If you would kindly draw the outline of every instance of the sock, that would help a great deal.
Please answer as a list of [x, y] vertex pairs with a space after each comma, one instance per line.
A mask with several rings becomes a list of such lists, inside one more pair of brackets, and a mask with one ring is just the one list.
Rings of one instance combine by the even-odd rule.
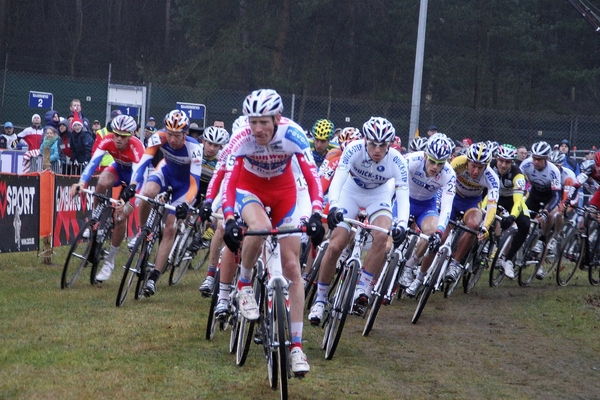
[[154, 269], [150, 272], [149, 279], [149, 280], [153, 280], [156, 283], [160, 277], [161, 273], [158, 270]]
[[252, 281], [252, 269], [248, 269], [242, 266], [240, 266], [240, 274], [238, 279], [237, 288], [239, 290], [246, 286], [250, 286]]
[[358, 282], [358, 287], [363, 287], [366, 291], [369, 287], [373, 279], [374, 275], [365, 270], [363, 270], [360, 277], [359, 284]]
[[216, 274], [216, 267], [213, 265], [209, 265], [208, 268], [207, 273], [207, 277], [209, 277], [209, 276], [214, 278]]
[[418, 257], [414, 255], [406, 262], [406, 266], [408, 266], [412, 269], [420, 263], [422, 259], [422, 257]]
[[326, 284], [319, 281], [318, 280], [317, 287], [317, 296], [315, 302], [318, 302], [327, 303], [327, 297], [329, 289], [330, 284]]
[[303, 322], [291, 322], [291, 344], [290, 349], [295, 348], [293, 347], [298, 347], [302, 350], [302, 342], [303, 326]]
[[219, 283], [219, 293], [218, 300], [225, 300], [229, 301], [230, 289], [231, 289], [230, 284], [224, 283]]
[[426, 273], [424, 272], [419, 271], [418, 275], [418, 279], [422, 281], [424, 281], [424, 279], [426, 275]]
[[109, 253], [105, 259], [105, 261], [111, 264], [114, 264], [116, 256], [119, 250], [119, 247], [116, 247], [111, 245], [110, 248]]

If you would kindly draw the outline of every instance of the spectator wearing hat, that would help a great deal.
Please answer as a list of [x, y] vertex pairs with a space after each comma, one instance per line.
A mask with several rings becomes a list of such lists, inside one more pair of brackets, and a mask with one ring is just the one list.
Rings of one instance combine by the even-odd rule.
[[147, 122], [146, 125], [156, 130], [155, 124], [156, 122], [154, 117], [150, 117]]
[[200, 142], [202, 140], [203, 130], [197, 123], [192, 123], [189, 125], [188, 132], [188, 136], [189, 136], [195, 139]]
[[463, 139], [462, 140], [462, 146], [466, 148], [470, 147], [472, 144], [473, 143], [471, 139], [469, 138], [465, 138]]
[[71, 148], [71, 144], [72, 140], [71, 137], [71, 133], [69, 129], [69, 121], [65, 118], [61, 118], [58, 127], [58, 134], [61, 139], [61, 143], [59, 145], [64, 155], [70, 159], [72, 157]]
[[567, 139], [563, 139], [560, 143], [559, 148], [560, 151], [566, 155], [565, 162], [564, 166], [570, 169], [577, 175], [579, 174], [579, 166], [577, 162], [570, 156], [570, 144], [568, 140]]
[[85, 129], [77, 111], [75, 111], [71, 125], [72, 138], [71, 151], [72, 156], [71, 159], [73, 163], [82, 164], [86, 164], [91, 159], [92, 149], [94, 142], [94, 140], [89, 132]]
[[4, 123], [4, 133], [0, 137], [0, 149], [17, 149], [18, 138], [14, 131], [14, 125], [8, 121]]
[[100, 121], [96, 119], [92, 123], [92, 133], [96, 134], [98, 130], [102, 129]]
[[51, 126], [57, 129], [60, 122], [60, 117], [58, 112], [53, 110], [49, 110], [45, 115], [45, 126]]
[[427, 132], [428, 136], [431, 136], [437, 133], [438, 131], [438, 130], [437, 126], [433, 125], [430, 125]]
[[21, 132], [17, 135], [20, 140], [19, 145], [24, 146], [22, 145], [28, 146], [29, 150], [39, 150], [41, 143], [43, 139], [43, 130], [41, 126], [41, 118], [39, 114], [34, 114], [31, 119], [32, 125]]

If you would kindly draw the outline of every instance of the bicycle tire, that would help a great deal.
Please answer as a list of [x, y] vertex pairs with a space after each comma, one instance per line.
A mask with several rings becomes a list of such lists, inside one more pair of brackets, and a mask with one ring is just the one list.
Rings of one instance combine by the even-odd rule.
[[217, 302], [218, 302], [220, 277], [220, 269], [217, 269], [215, 275], [215, 283], [213, 287], [210, 306], [208, 312], [207, 324], [205, 334], [205, 339], [210, 341], [214, 337], [217, 321], [215, 317], [214, 312]]
[[[526, 239], [523, 251], [523, 258], [519, 266], [518, 277], [518, 282], [520, 286], [525, 287], [529, 286], [534, 278], [540, 266], [537, 258], [533, 250], [539, 238], [539, 232], [536, 231]], [[541, 251], [543, 255], [545, 250]]]
[[112, 215], [113, 209], [109, 207], [106, 207], [103, 212], [98, 223], [95, 238], [94, 258], [95, 262], [92, 264], [92, 268], [90, 276], [90, 284], [97, 284], [95, 277], [99, 271], [98, 270], [99, 264], [109, 252], [106, 248], [106, 244], [110, 248], [113, 229]]
[[277, 351], [278, 383], [282, 400], [288, 399], [288, 383], [289, 371], [288, 362], [289, 356], [288, 349], [291, 342], [289, 323], [289, 315], [285, 303], [283, 291], [282, 282], [278, 280], [274, 282], [273, 299], [273, 318], [275, 331], [273, 336], [278, 344]]
[[[400, 256], [398, 253], [394, 253], [393, 257], [389, 260], [389, 265], [386, 271], [385, 277], [383, 278], [382, 283], [378, 292], [373, 292], [370, 300], [371, 306], [368, 310], [364, 329], [362, 335], [366, 337], [371, 331], [375, 322], [379, 311], [383, 302], [385, 295], [389, 292], [391, 295], [390, 302], [394, 292], [394, 287], [397, 283], [393, 281], [395, 270], [399, 267], [397, 266], [400, 261]], [[401, 276], [403, 266], [399, 266], [400, 271], [399, 271], [397, 276]]]
[[[239, 326], [239, 332], [237, 336], [236, 363], [239, 366], [244, 366], [253, 338], [256, 321], [249, 321], [242, 317]], [[255, 295], [255, 299], [261, 313], [259, 320], [264, 317], [263, 307], [261, 307], [262, 295], [262, 285], [261, 281], [264, 268], [264, 263], [260, 258], [257, 262], [253, 284], [253, 287]]]
[[470, 293], [472, 289], [476, 286], [484, 271], [489, 265], [490, 254], [495, 255], [497, 251], [496, 246], [496, 242], [493, 237], [489, 237], [479, 244], [475, 253], [472, 266], [469, 272], [463, 277], [463, 292], [466, 294]]
[[322, 249], [320, 249], [313, 263], [304, 280], [304, 286], [305, 302], [306, 308], [308, 311], [312, 307], [318, 288], [318, 277], [321, 263], [329, 243], [324, 244]]
[[206, 267], [209, 261], [210, 251], [210, 242], [208, 242], [205, 247], [204, 242], [202, 245], [200, 249], [196, 252], [196, 256], [193, 258], [196, 258], [198, 262], [193, 267], [192, 269], [196, 271]]
[[[560, 249], [559, 249], [557, 258], [556, 279], [557, 285], [562, 286], [566, 286], [572, 279], [580, 263], [583, 262], [583, 257], [579, 257], [585, 250], [585, 245], [582, 241], [581, 235], [578, 230], [572, 230], [563, 241]], [[574, 253], [577, 257], [573, 257]]]
[[[83, 225], [72, 244], [64, 264], [61, 276], [61, 289], [70, 288], [77, 280], [84, 268], [94, 264], [93, 260], [95, 252], [95, 231], [93, 230], [94, 220], [90, 220]], [[86, 229], [90, 232], [89, 238], [84, 238], [83, 235]], [[90, 276], [93, 281], [95, 277], [92, 270]]]
[[142, 230], [134, 245], [130, 255], [124, 267], [122, 277], [116, 299], [116, 306], [119, 307], [123, 304], [128, 294], [134, 279], [141, 271], [137, 269], [145, 265], [147, 256], [146, 251], [148, 242], [147, 239], [148, 230]]
[[[173, 286], [179, 283], [188, 268], [191, 258], [187, 249], [193, 240], [194, 232], [192, 228], [186, 228], [185, 233], [177, 235], [176, 241], [174, 243], [174, 247], [176, 250], [169, 277], [169, 285]], [[188, 257], [185, 261], [183, 260]]]
[[497, 287], [503, 280], [505, 275], [502, 267], [499, 265], [502, 255], [504, 255], [510, 250], [510, 246], [515, 233], [511, 230], [506, 230], [503, 234], [500, 240], [499, 247], [494, 256], [490, 267], [489, 278], [489, 287]]
[[437, 281], [442, 269], [443, 269], [444, 263], [448, 262], [447, 258], [449, 255], [449, 249], [445, 246], [440, 253], [436, 257], [437, 259], [434, 271], [431, 275], [429, 281], [424, 283], [424, 288], [418, 300], [417, 306], [414, 314], [411, 321], [414, 325], [417, 323], [428, 300], [430, 296], [434, 289], [434, 286]]
[[341, 289], [340, 294], [335, 301], [328, 317], [329, 330], [327, 330], [328, 338], [325, 350], [325, 359], [330, 360], [333, 358], [341, 337], [347, 316], [352, 306], [353, 297], [357, 282], [360, 265], [357, 260], [350, 260], [348, 267], [349, 273], [341, 283]]
[[460, 282], [464, 285], [463, 281], [466, 275], [467, 269], [470, 265], [474, 263], [474, 253], [473, 249], [470, 249], [465, 263], [461, 269], [460, 269], [458, 277], [456, 278], [454, 282], [444, 282], [443, 286], [443, 290], [444, 298], [450, 297]]
[[594, 260], [595, 258], [595, 252], [598, 251], [598, 245], [599, 235], [596, 233], [599, 228], [598, 223], [593, 219], [588, 229], [588, 233], [589, 231], [591, 237], [595, 231], [596, 232], [595, 239], [589, 240], [588, 261], [588, 279], [589, 283], [593, 286], [600, 284], [600, 266], [595, 264]]

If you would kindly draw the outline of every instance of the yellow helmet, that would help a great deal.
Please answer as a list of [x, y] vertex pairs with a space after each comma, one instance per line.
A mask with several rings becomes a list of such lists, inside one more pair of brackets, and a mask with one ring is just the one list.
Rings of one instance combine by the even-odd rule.
[[319, 119], [314, 124], [311, 132], [314, 138], [320, 140], [329, 140], [332, 138], [334, 131], [334, 124], [330, 120], [324, 119]]

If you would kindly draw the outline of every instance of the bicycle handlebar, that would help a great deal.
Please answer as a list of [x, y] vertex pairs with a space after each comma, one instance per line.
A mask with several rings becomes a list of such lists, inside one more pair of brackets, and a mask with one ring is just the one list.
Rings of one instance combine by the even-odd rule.
[[381, 227], [361, 222], [360, 221], [349, 218], [344, 218], [344, 222], [350, 223], [350, 224], [359, 226], [367, 230], [373, 230], [378, 231], [384, 233], [388, 235], [391, 235], [391, 231]]
[[280, 229], [276, 228], [268, 230], [249, 231], [242, 227], [242, 236], [274, 236], [287, 234], [298, 233], [306, 233], [307, 229], [306, 225], [299, 228]]
[[[165, 207], [166, 209], [174, 211], [176, 210], [176, 207], [166, 203], [161, 203], [161, 202], [149, 197], [139, 194], [135, 193], [135, 197], [141, 199], [154, 205], [161, 205]], [[160, 193], [157, 197], [161, 195]]]
[[450, 219], [449, 223], [454, 226], [465, 231], [474, 235], [478, 235], [480, 233], [468, 227], [467, 226], [461, 223], [451, 220]]
[[99, 198], [105, 201], [108, 201], [116, 205], [117, 205], [121, 202], [112, 198], [101, 193], [95, 192], [89, 189], [84, 188], [80, 186], [78, 190], [91, 195]]

